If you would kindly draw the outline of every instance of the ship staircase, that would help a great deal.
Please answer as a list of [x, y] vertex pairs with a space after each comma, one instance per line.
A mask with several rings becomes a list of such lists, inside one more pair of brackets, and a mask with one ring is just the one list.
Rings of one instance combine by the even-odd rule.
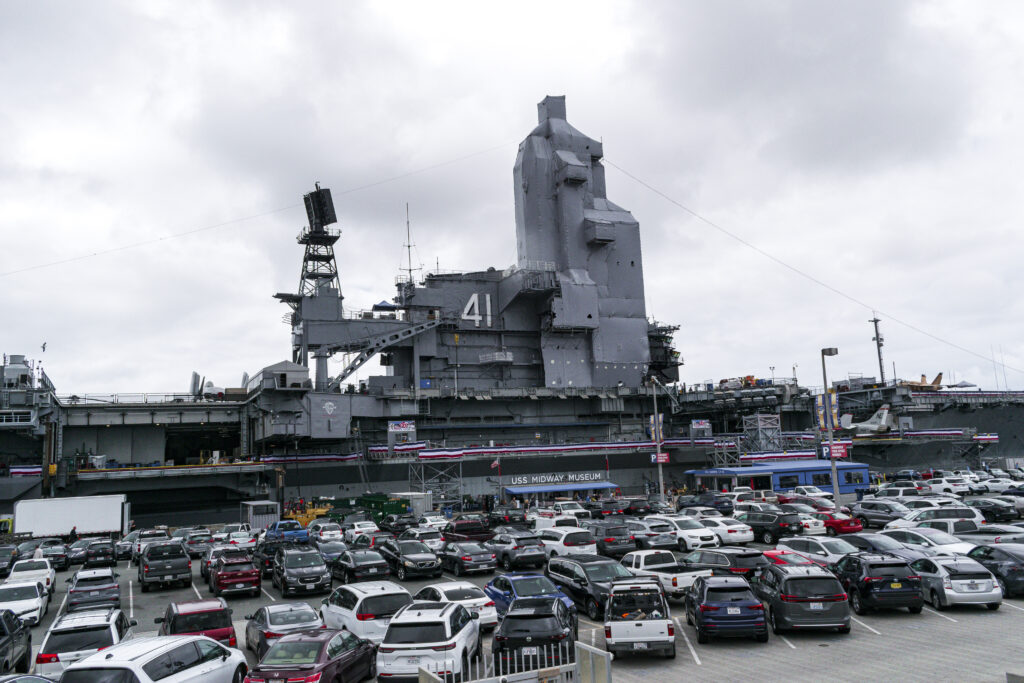
[[455, 503], [461, 503], [463, 488], [463, 471], [461, 458], [460, 460], [416, 460], [409, 463], [409, 486], [411, 491], [432, 493], [434, 503], [443, 507]]

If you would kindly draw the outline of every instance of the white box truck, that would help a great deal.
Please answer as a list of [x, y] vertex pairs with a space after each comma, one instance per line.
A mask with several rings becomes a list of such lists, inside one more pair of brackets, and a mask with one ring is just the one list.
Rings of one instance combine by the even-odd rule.
[[240, 508], [240, 522], [249, 524], [249, 527], [252, 532], [258, 532], [273, 523], [280, 520], [280, 507], [277, 502], [268, 500], [260, 501], [246, 501], [241, 503]]
[[46, 537], [67, 537], [74, 526], [78, 536], [123, 535], [130, 531], [130, 506], [124, 494], [34, 499], [17, 501], [14, 506], [14, 528], [16, 534], [31, 534], [33, 538]]

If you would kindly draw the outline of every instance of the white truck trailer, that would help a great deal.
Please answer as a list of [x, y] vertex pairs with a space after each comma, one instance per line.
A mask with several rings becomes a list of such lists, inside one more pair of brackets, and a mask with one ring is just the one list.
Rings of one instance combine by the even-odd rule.
[[33, 538], [48, 537], [67, 537], [74, 527], [78, 536], [123, 535], [130, 531], [130, 505], [124, 494], [33, 499], [17, 501], [14, 505], [14, 528], [16, 534], [31, 534]]

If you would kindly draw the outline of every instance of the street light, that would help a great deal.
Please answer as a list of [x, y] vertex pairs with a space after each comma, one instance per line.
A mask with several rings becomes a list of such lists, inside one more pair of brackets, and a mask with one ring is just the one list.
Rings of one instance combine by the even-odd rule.
[[662, 441], [662, 427], [658, 412], [656, 395], [659, 382], [652, 376], [650, 380], [652, 391], [653, 408], [652, 427], [652, 434], [655, 444], [655, 458], [657, 461], [659, 488], [658, 493], [658, 500], [663, 505], [666, 503], [663, 470], [663, 465], [661, 461]]
[[837, 511], [839, 508], [840, 502], [839, 483], [836, 462], [833, 456], [833, 439], [831, 398], [829, 392], [825, 360], [825, 356], [838, 356], [838, 350], [835, 346], [821, 349], [823, 381], [823, 415], [825, 422], [828, 440], [828, 456], [830, 461], [834, 499]]

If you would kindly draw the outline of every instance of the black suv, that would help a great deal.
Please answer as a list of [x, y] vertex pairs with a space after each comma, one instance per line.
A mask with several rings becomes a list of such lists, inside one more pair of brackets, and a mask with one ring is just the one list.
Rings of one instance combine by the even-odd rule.
[[315, 548], [284, 546], [278, 549], [274, 557], [272, 572], [272, 584], [280, 589], [282, 596], [286, 597], [291, 593], [330, 591], [332, 587], [332, 577], [321, 554]]
[[494, 633], [492, 647], [494, 670], [504, 674], [531, 669], [555, 666], [575, 660], [575, 628], [572, 616], [562, 600], [555, 598], [520, 598], [512, 602]]
[[386, 561], [397, 578], [402, 581], [411, 576], [430, 576], [435, 578], [442, 575], [442, 567], [437, 557], [423, 542], [411, 540], [400, 541], [393, 538], [389, 538], [382, 542], [376, 549]]
[[751, 527], [756, 538], [766, 545], [774, 545], [784, 536], [802, 535], [804, 529], [800, 517], [797, 513], [775, 512], [747, 512], [734, 516], [737, 520], [747, 524]]
[[714, 548], [697, 549], [683, 556], [680, 562], [688, 568], [701, 570], [710, 569], [713, 574], [734, 574], [750, 578], [772, 564], [760, 551], [750, 549], [731, 547]]
[[1002, 543], [995, 545], [980, 545], [972, 549], [966, 556], [981, 564], [994, 575], [1006, 598], [1024, 593], [1024, 544], [1012, 543]]
[[627, 553], [636, 549], [635, 540], [622, 518], [587, 520], [580, 521], [582, 528], [588, 529], [596, 539], [598, 553], [610, 557], [620, 558]]
[[602, 619], [612, 583], [616, 579], [633, 577], [627, 569], [613, 559], [589, 554], [579, 554], [562, 557], [552, 557], [543, 573], [579, 606], [585, 610], [590, 619], [598, 622]]
[[933, 557], [939, 553], [921, 546], [912, 549], [889, 536], [877, 533], [866, 532], [860, 532], [853, 534], [843, 534], [842, 539], [864, 551], [895, 556], [908, 562], [928, 557]]
[[861, 552], [849, 554], [830, 567], [848, 594], [853, 611], [861, 616], [873, 608], [897, 608], [906, 607], [913, 614], [921, 613], [923, 606], [922, 584], [920, 577], [915, 575], [907, 562], [892, 555]]
[[380, 580], [390, 576], [390, 570], [384, 559], [377, 551], [369, 550], [344, 551], [339, 556], [328, 563], [332, 576], [346, 583], [352, 583], [363, 580]]
[[620, 502], [624, 505], [622, 514], [641, 517], [652, 514], [651, 504], [646, 499], [624, 499]]
[[111, 567], [116, 565], [115, 552], [115, 548], [113, 543], [109, 541], [97, 541], [92, 543], [87, 547], [86, 554], [84, 561], [84, 568], [107, 567]]
[[416, 516], [412, 514], [406, 514], [396, 515], [392, 514], [383, 518], [379, 525], [381, 530], [390, 531], [396, 535], [408, 529], [417, 525]]
[[690, 507], [710, 507], [716, 509], [723, 515], [731, 515], [734, 511], [734, 503], [732, 498], [726, 495], [718, 493], [708, 492], [696, 495], [684, 496], [677, 501], [677, 509], [682, 509]]
[[279, 549], [286, 547], [293, 547], [292, 544], [282, 541], [266, 541], [259, 544], [253, 551], [252, 555], [253, 561], [257, 568], [261, 570], [261, 574], [262, 578], [268, 578], [272, 576], [273, 572], [274, 558]]
[[489, 526], [494, 527], [501, 525], [505, 525], [526, 526], [526, 516], [524, 510], [512, 507], [501, 507], [491, 510], [487, 515], [487, 522]]
[[815, 566], [769, 565], [761, 575], [749, 582], [755, 594], [765, 605], [767, 622], [776, 634], [791, 629], [827, 629], [845, 633], [850, 633], [850, 610], [846, 593], [836, 577], [823, 568]]
[[627, 506], [627, 501], [612, 499], [605, 499], [603, 500], [594, 500], [581, 503], [583, 507], [591, 512], [592, 518], [597, 519], [604, 517], [615, 515], [623, 515], [624, 511]]

